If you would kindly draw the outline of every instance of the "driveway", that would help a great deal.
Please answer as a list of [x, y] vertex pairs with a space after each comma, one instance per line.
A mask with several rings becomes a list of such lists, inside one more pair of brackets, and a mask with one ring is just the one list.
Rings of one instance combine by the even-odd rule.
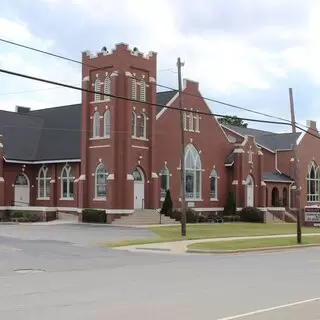
[[29, 225], [0, 225], [0, 236], [24, 240], [52, 240], [72, 243], [73, 245], [90, 246], [95, 246], [105, 242], [114, 241], [149, 238], [157, 236], [149, 230], [140, 228], [120, 227], [105, 225], [83, 224], [69, 224], [45, 225], [39, 225], [35, 224]]

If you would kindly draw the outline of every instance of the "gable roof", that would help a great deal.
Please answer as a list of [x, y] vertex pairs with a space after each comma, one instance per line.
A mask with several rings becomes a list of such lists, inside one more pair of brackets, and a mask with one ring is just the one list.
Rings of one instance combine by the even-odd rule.
[[38, 161], [80, 159], [80, 145], [81, 105], [77, 104], [68, 106], [52, 108], [21, 113], [16, 112], [0, 111], [0, 132], [3, 136], [4, 152], [4, 156], [6, 160], [27, 161]]
[[[156, 102], [158, 105], [162, 105], [164, 106], [168, 104], [173, 98], [176, 94], [177, 94], [178, 90], [171, 90], [169, 91], [157, 92], [156, 97]], [[165, 107], [159, 106], [157, 106], [156, 108], [156, 112], [157, 114]]]
[[287, 150], [292, 149], [292, 145], [294, 144], [295, 139], [297, 140], [301, 134], [300, 132], [295, 134], [291, 133], [276, 133], [268, 131], [261, 130], [241, 127], [233, 125], [222, 125], [222, 127], [230, 130], [243, 137], [246, 135], [250, 135], [255, 137], [257, 144], [268, 149], [272, 151], [283, 150]]
[[[4, 154], [5, 160], [30, 162], [43, 161], [72, 160], [80, 160], [81, 128], [81, 104], [70, 105], [50, 108], [25, 112], [12, 112], [0, 110], [0, 135], [3, 135]], [[177, 93], [177, 90], [158, 92], [156, 96], [156, 104], [167, 105]], [[157, 106], [156, 110], [158, 114], [163, 107]]]

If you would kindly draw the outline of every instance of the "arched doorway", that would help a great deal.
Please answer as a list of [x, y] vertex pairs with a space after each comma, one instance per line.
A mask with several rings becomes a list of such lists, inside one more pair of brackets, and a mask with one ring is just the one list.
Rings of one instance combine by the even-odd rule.
[[145, 179], [144, 174], [141, 169], [137, 167], [133, 172], [134, 182], [134, 209], [143, 209], [145, 205], [144, 206], [145, 196]]
[[285, 186], [283, 189], [282, 202], [283, 202], [282, 205], [284, 207], [288, 207], [288, 190]]
[[279, 192], [278, 188], [274, 187], [272, 190], [272, 196], [271, 194], [272, 200], [272, 206], [274, 207], [278, 207], [279, 205]]
[[21, 172], [16, 178], [14, 188], [14, 206], [21, 206], [21, 207], [25, 206], [29, 206], [30, 202], [30, 185], [29, 180], [26, 174]]
[[249, 207], [254, 207], [254, 183], [253, 179], [251, 175], [249, 175], [246, 180], [246, 206]]

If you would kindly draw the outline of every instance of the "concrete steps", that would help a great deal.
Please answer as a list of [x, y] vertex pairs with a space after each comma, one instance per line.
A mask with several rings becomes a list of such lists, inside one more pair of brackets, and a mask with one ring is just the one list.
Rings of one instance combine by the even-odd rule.
[[[284, 209], [280, 209], [268, 208], [268, 210], [267, 212], [272, 216], [274, 220], [279, 220], [280, 221], [289, 223], [296, 222], [296, 217], [295, 217]], [[266, 218], [268, 219], [268, 213]], [[275, 222], [277, 221], [273, 221]]]
[[[132, 214], [127, 216], [123, 216], [120, 218], [113, 221], [112, 224], [119, 225], [129, 226], [130, 225], [153, 225], [160, 224], [160, 217], [159, 213], [155, 210], [151, 209], [145, 209], [143, 210], [137, 210]], [[162, 215], [161, 220], [161, 224], [172, 224], [179, 223], [174, 220], [168, 217]]]

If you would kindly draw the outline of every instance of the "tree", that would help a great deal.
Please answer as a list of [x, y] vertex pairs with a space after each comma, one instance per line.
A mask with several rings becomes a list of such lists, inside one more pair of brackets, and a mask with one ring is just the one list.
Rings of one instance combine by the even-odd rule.
[[227, 117], [219, 118], [217, 119], [220, 124], [229, 125], [233, 125], [247, 128], [248, 123], [245, 123], [243, 119], [236, 117], [238, 116], [229, 116], [231, 117]]
[[226, 203], [224, 207], [224, 215], [236, 215], [236, 203], [233, 194], [233, 192], [229, 192], [228, 194]]
[[172, 212], [173, 205], [171, 197], [170, 190], [167, 190], [165, 198], [160, 212], [160, 225], [161, 223], [161, 216], [163, 215], [170, 216]]

